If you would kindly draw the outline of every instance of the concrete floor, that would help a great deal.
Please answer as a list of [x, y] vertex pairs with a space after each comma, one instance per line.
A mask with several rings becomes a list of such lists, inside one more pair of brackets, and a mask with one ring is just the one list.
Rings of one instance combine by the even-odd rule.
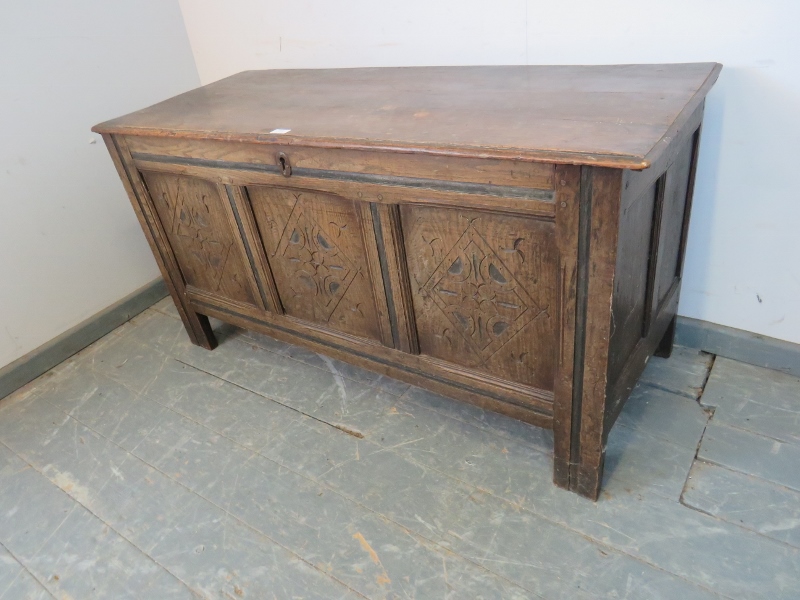
[[800, 379], [678, 347], [670, 360], [653, 359], [610, 436], [604, 492], [596, 504], [555, 488], [551, 482], [552, 434], [266, 338], [221, 325], [219, 348], [211, 353], [190, 345], [172, 306], [166, 300], [0, 403], [0, 598], [148, 598], [307, 599], [360, 598], [567, 599], [610, 598], [683, 600], [729, 598], [800, 599]]

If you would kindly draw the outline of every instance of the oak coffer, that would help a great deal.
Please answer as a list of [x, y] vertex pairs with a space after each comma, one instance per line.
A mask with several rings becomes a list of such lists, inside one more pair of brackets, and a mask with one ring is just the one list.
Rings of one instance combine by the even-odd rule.
[[668, 356], [672, 345], [705, 97], [721, 70], [719, 63], [651, 65], [449, 67], [247, 71], [98, 126], [193, 343], [212, 350], [216, 343], [207, 316], [273, 336], [554, 431], [554, 482], [593, 499], [599, 494], [607, 435], [650, 355]]

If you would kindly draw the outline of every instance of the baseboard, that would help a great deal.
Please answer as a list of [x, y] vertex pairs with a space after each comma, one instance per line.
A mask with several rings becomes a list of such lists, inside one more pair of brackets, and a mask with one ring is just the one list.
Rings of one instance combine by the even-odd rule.
[[163, 279], [159, 278], [135, 291], [131, 294], [48, 342], [0, 369], [0, 400], [46, 372], [118, 327], [168, 295], [167, 289]]
[[[22, 357], [0, 369], [0, 399], [10, 394], [118, 327], [168, 295], [164, 281], [159, 278]], [[708, 322], [681, 316], [677, 318], [675, 344], [702, 350], [731, 359], [784, 372], [800, 378], [800, 345]]]
[[675, 335], [676, 344], [706, 351], [729, 359], [784, 372], [800, 378], [800, 345], [724, 326], [686, 317], [678, 317]]

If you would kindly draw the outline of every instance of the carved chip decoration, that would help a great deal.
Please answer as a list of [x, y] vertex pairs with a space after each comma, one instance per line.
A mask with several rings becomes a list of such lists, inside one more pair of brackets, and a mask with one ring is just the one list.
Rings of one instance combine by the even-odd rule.
[[[187, 240], [190, 254], [204, 266], [211, 276], [215, 290], [220, 290], [221, 284], [233, 243], [224, 244], [214, 238], [214, 229], [209, 225], [210, 211], [207, 198], [204, 194], [198, 201], [184, 193], [179, 184], [176, 193], [176, 201], [172, 220], [174, 233]], [[165, 205], [170, 206], [168, 195], [164, 193], [162, 199]]]
[[298, 202], [287, 224], [275, 254], [290, 262], [290, 287], [295, 297], [299, 297], [312, 304], [315, 318], [327, 321], [336, 308], [358, 272], [357, 268], [333, 241], [333, 237], [320, 227], [318, 223], [304, 212], [300, 206], [303, 202]]
[[432, 299], [454, 327], [469, 343], [482, 359], [486, 360], [543, 310], [538, 306], [471, 223], [421, 289], [421, 293]]

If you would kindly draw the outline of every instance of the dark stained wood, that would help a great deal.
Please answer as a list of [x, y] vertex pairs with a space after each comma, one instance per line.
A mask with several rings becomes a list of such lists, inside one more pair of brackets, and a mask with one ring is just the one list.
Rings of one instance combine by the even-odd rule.
[[619, 259], [614, 282], [614, 292], [612, 310], [613, 319], [610, 344], [613, 350], [609, 359], [609, 377], [613, 380], [618, 376], [631, 352], [642, 337], [646, 324], [649, 319], [649, 307], [647, 306], [648, 276], [652, 271], [650, 267], [654, 218], [658, 217], [657, 207], [661, 205], [659, 199], [663, 194], [663, 179], [660, 178], [637, 198], [625, 198], [621, 211], [619, 228], [620, 232], [618, 247]]
[[149, 137], [129, 136], [129, 146], [134, 154], [181, 158], [191, 158], [239, 163], [275, 165], [277, 153], [283, 152], [291, 157], [292, 166], [297, 169], [312, 169], [406, 177], [410, 176], [441, 181], [461, 182], [526, 187], [547, 190], [554, 189], [554, 165], [546, 163], [480, 158], [460, 158], [338, 149], [322, 149], [277, 143], [240, 143], [209, 140], [192, 140], [168, 137]]
[[208, 292], [249, 304], [256, 304], [255, 295], [250, 285], [250, 270], [246, 265], [227, 216], [225, 206], [228, 198], [223, 198], [216, 186], [203, 180], [195, 178], [144, 172], [143, 177], [150, 195], [186, 283]]
[[[272, 143], [351, 149], [371, 148], [451, 155], [533, 159], [638, 169], [649, 167], [648, 154], [658, 147], [685, 107], [705, 95], [718, 76], [721, 66], [713, 62], [664, 65], [563, 66], [445, 67], [246, 71], [96, 127], [97, 132]], [[286, 135], [270, 134], [274, 129], [291, 129]]]
[[653, 352], [655, 356], [663, 358], [670, 358], [672, 351], [674, 342], [677, 317], [673, 316], [664, 335]]
[[676, 315], [680, 288], [679, 282], [676, 282], [659, 312], [653, 320], [650, 333], [647, 337], [643, 337], [631, 353], [622, 371], [615, 381], [608, 381], [606, 393], [606, 406], [604, 430], [604, 441], [608, 435], [626, 400], [636, 384], [650, 357], [668, 336], [668, 330]]
[[678, 251], [678, 256], [677, 273], [679, 282], [682, 276], [684, 267], [684, 259], [688, 237], [690, 219], [693, 200], [695, 182], [698, 162], [699, 148], [702, 131], [702, 123], [703, 105], [699, 110], [701, 116], [696, 128], [692, 134], [693, 141], [692, 144], [693, 152], [690, 169], [687, 194], [685, 208], [683, 212], [683, 223], [681, 233], [681, 238]]
[[252, 245], [247, 235], [245, 219], [243, 219], [235, 195], [234, 188], [217, 183], [217, 189], [231, 228], [234, 232], [234, 243], [237, 247], [241, 256], [246, 260], [244, 267], [245, 275], [250, 285], [250, 289], [254, 292], [254, 303], [263, 310], [268, 310], [272, 305], [269, 299], [269, 292], [257, 270], [257, 252], [254, 252]]
[[367, 256], [360, 208], [351, 201], [331, 195], [314, 192], [262, 186], [249, 186], [247, 191], [283, 308], [288, 315], [357, 336], [382, 341], [378, 308], [373, 290], [374, 286]]
[[685, 140], [694, 135], [696, 131], [700, 128], [704, 112], [704, 102], [700, 102], [689, 117], [685, 120], [684, 127], [671, 139], [670, 143], [660, 155], [652, 167], [645, 170], [623, 170], [623, 190], [627, 199], [636, 198], [657, 179], [662, 176], [668, 167], [673, 163], [684, 146]]
[[366, 348], [362, 351], [337, 343], [338, 340], [328, 340], [317, 332], [304, 330], [302, 326], [288, 328], [283, 324], [276, 323], [266, 315], [255, 317], [229, 311], [218, 305], [195, 303], [194, 306], [212, 316], [243, 328], [261, 332], [283, 341], [303, 346], [331, 357], [357, 364], [373, 371], [413, 384], [419, 384], [422, 380], [426, 389], [465, 402], [547, 429], [552, 428], [552, 419], [546, 412], [538, 408], [538, 402], [533, 408], [529, 406], [531, 395], [525, 394], [526, 404], [510, 402], [508, 393], [499, 394], [493, 390], [483, 390], [481, 385], [477, 385], [464, 374], [456, 374], [419, 361], [415, 365], [408, 355], [388, 348], [389, 357], [379, 356], [374, 348]]
[[570, 462], [572, 437], [573, 387], [575, 358], [578, 260], [578, 237], [580, 213], [581, 167], [559, 164], [556, 168], [556, 229], [555, 236], [559, 259], [557, 283], [558, 299], [558, 324], [556, 329], [558, 337], [554, 394], [553, 422], [554, 438], [554, 482], [561, 487], [570, 488]]
[[605, 453], [604, 442], [604, 420], [606, 404], [606, 393], [614, 274], [616, 262], [622, 178], [619, 170], [595, 167], [591, 172], [590, 211], [588, 261], [587, 267], [588, 287], [585, 327], [585, 346], [582, 364], [583, 371], [581, 397], [579, 445], [573, 448], [570, 488], [587, 497], [596, 498], [599, 493]]
[[660, 221], [658, 252], [655, 258], [652, 304], [648, 309], [652, 312], [656, 312], [680, 273], [683, 232], [685, 225], [685, 211], [687, 206], [693, 155], [695, 151], [695, 136], [685, 142], [679, 155], [665, 174], [663, 210]]
[[[653, 314], [657, 282], [657, 274], [659, 255], [661, 250], [662, 230], [662, 220], [664, 213], [665, 194], [667, 174], [658, 179], [654, 197], [654, 203], [650, 219], [650, 228], [648, 256], [648, 261], [646, 273], [646, 281], [644, 309], [641, 331], [641, 336], [645, 338], [649, 335]], [[614, 310], [612, 306], [612, 316]]]
[[380, 227], [375, 223], [379, 216], [374, 212], [375, 205], [367, 202], [358, 202], [357, 206], [359, 207], [365, 244], [365, 257], [367, 262], [377, 311], [379, 318], [379, 323], [383, 345], [390, 347], [399, 347], [395, 340], [396, 335], [393, 326], [394, 318], [387, 294], [386, 275], [384, 267], [386, 260], [381, 253], [381, 247], [383, 240], [379, 240]]
[[166, 283], [190, 338], [193, 343], [210, 350], [217, 346], [217, 342], [207, 317], [203, 314], [197, 313], [188, 306], [184, 281], [182, 277], [173, 252], [168, 243], [161, 223], [155, 216], [155, 209], [143, 182], [140, 172], [136, 169], [124, 139], [104, 134], [103, 137], [147, 240], [150, 245]]
[[437, 189], [421, 189], [383, 183], [369, 183], [332, 180], [293, 174], [291, 178], [284, 177], [276, 169], [274, 173], [236, 168], [223, 164], [213, 166], [160, 162], [136, 158], [135, 164], [140, 170], [187, 175], [229, 185], [244, 186], [256, 184], [273, 185], [291, 188], [319, 190], [357, 201], [368, 201], [380, 204], [396, 205], [401, 202], [412, 200], [418, 203], [437, 205], [478, 208], [501, 212], [524, 213], [532, 215], [552, 217], [555, 211], [551, 191], [531, 189], [532, 198], [510, 198], [499, 195], [495, 196], [482, 192], [491, 191], [491, 187], [477, 192], [452, 191]]
[[257, 226], [246, 188], [226, 185], [225, 192], [230, 202], [232, 215], [240, 232], [253, 272], [252, 274], [254, 278], [265, 308], [273, 313], [280, 314], [284, 312], [266, 255], [259, 237]]
[[329, 355], [411, 383], [423, 383], [425, 387], [476, 405], [496, 411], [541, 427], [552, 428], [552, 392], [491, 377], [433, 358], [392, 349], [366, 338], [353, 336], [289, 316], [277, 317], [244, 304], [211, 296], [202, 290], [190, 288], [187, 293], [191, 304], [196, 310], [240, 326], [261, 331], [267, 327], [276, 338], [307, 346]]
[[[457, 67], [247, 72], [94, 128], [101, 131], [192, 342], [210, 349], [216, 344], [207, 315], [264, 333], [554, 431], [554, 483], [590, 498], [598, 497], [608, 433], [651, 354], [669, 355], [672, 345], [705, 95], [719, 73], [720, 64], [583, 67]], [[287, 135], [269, 133], [274, 128], [291, 128]]]
[[[646, 317], [649, 327], [644, 328], [633, 344], [621, 345], [622, 336], [611, 336], [610, 351], [613, 361], [609, 368], [604, 434], [605, 439], [652, 353], [665, 357], [670, 355], [674, 338], [675, 319], [681, 284], [681, 277], [698, 154], [703, 108], [701, 103], [686, 124], [688, 128], [679, 134], [653, 167], [647, 181], [660, 181], [663, 193], [659, 212], [650, 220], [642, 220], [620, 229], [620, 238], [640, 235], [643, 230], [649, 229], [658, 243], [652, 243], [647, 275], [648, 291], [645, 303]], [[629, 203], [634, 194], [639, 193], [649, 170], [640, 173], [624, 172], [623, 204]], [[615, 304], [612, 314], [612, 322], [619, 321], [624, 305], [615, 298]], [[620, 273], [628, 269], [624, 255], [620, 255], [616, 271]]]
[[370, 208], [372, 213], [378, 252], [383, 269], [384, 281], [395, 347], [411, 354], [419, 354], [418, 333], [413, 313], [410, 277], [407, 267], [407, 261], [399, 210], [397, 205], [379, 205], [371, 202]]
[[401, 208], [414, 309], [421, 354], [487, 373], [496, 377], [548, 390], [553, 390], [557, 281], [558, 274], [553, 222], [462, 210], [405, 205]]

